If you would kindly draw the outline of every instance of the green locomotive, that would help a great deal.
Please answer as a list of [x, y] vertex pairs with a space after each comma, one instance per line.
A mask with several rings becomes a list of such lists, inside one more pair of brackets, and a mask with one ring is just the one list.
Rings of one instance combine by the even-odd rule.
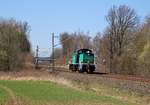
[[89, 73], [93, 73], [93, 70], [94, 72], [96, 68], [94, 62], [94, 55], [92, 51], [93, 50], [87, 49], [81, 49], [76, 51], [72, 54], [71, 63], [69, 65], [69, 70], [74, 71], [79, 71], [81, 73], [85, 72]]

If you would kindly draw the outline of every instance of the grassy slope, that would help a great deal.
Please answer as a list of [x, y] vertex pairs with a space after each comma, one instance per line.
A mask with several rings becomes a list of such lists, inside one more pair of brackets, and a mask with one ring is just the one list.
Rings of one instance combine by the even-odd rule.
[[94, 91], [95, 92], [100, 95], [105, 96], [109, 96], [113, 98], [118, 99], [124, 101], [122, 100], [129, 102], [127, 103], [132, 103], [132, 105], [150, 105], [150, 95], [143, 95], [133, 92], [126, 90], [121, 90], [123, 89], [109, 87], [105, 85], [93, 84], [92, 85], [91, 84], [84, 86], [85, 85], [80, 85], [81, 88]]
[[[100, 103], [103, 105], [134, 105], [114, 98], [108, 96], [98, 95], [92, 92], [88, 92], [76, 90], [69, 88], [65, 86], [59, 85], [51, 82], [45, 81], [2, 81], [1, 79], [0, 84], [5, 86], [11, 89], [18, 97], [22, 97], [24, 99], [29, 101], [33, 103], [54, 103], [64, 105], [69, 104], [73, 105], [71, 104], [90, 104], [88, 105], [94, 104], [94, 105]], [[1, 93], [0, 96], [3, 96], [4, 98], [4, 94], [3, 91], [0, 90]]]

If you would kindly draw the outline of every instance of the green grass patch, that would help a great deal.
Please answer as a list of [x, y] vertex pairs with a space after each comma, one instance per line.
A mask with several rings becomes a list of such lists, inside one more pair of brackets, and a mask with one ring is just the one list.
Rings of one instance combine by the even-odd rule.
[[7, 99], [7, 95], [6, 91], [2, 88], [0, 86], [0, 103], [5, 103]]
[[[77, 90], [61, 85], [47, 81], [2, 81], [1, 79], [0, 84], [1, 85], [3, 85], [7, 87], [13, 91], [16, 96], [20, 97], [29, 101], [32, 103], [53, 103], [64, 105], [70, 103], [79, 105], [78, 104], [86, 105], [84, 104], [89, 103], [89, 105], [95, 104], [98, 105], [100, 104], [105, 105], [134, 105], [129, 103], [128, 103], [124, 101], [119, 100], [109, 96], [98, 95], [98, 94], [92, 92], [82, 91]], [[0, 91], [4, 92], [2, 91], [4, 90], [0, 90]], [[3, 94], [5, 93], [1, 93]]]

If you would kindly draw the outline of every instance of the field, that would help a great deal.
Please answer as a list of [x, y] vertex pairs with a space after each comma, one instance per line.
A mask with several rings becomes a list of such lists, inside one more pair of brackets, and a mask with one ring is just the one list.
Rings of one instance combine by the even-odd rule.
[[126, 102], [122, 100], [117, 99], [110, 96], [101, 95], [93, 92], [82, 90], [73, 89], [69, 87], [51, 82], [47, 81], [23, 81], [5, 80], [1, 80], [0, 83], [0, 103], [3, 105], [4, 103], [8, 104], [21, 105], [61, 105], [135, 105], [132, 103]]
[[[149, 93], [148, 95], [149, 90], [147, 90], [149, 86], [149, 82], [144, 83], [142, 82], [126, 80], [116, 79], [114, 78], [110, 79], [97, 74], [93, 75], [74, 73], [69, 72], [65, 71], [58, 71], [54, 73], [50, 73], [49, 71], [43, 70], [21, 70], [23, 71], [15, 72], [0, 72], [0, 105], [150, 105], [150, 98]], [[147, 91], [140, 91], [143, 93], [137, 93], [134, 90], [125, 88], [123, 88], [128, 86], [133, 88], [134, 84], [141, 89], [140, 90], [142, 89], [146, 90]], [[115, 84], [120, 84], [119, 86]], [[139, 90], [138, 88], [136, 89]]]

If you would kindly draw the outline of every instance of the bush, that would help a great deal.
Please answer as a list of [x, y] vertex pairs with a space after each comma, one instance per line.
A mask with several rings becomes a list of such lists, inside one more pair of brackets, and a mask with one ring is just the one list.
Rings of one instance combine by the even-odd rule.
[[142, 52], [141, 53], [138, 58], [139, 66], [140, 64], [142, 68], [143, 68], [140, 73], [142, 75], [149, 76], [150, 78], [149, 73], [150, 75], [150, 42], [149, 42], [146, 44], [145, 45]]

